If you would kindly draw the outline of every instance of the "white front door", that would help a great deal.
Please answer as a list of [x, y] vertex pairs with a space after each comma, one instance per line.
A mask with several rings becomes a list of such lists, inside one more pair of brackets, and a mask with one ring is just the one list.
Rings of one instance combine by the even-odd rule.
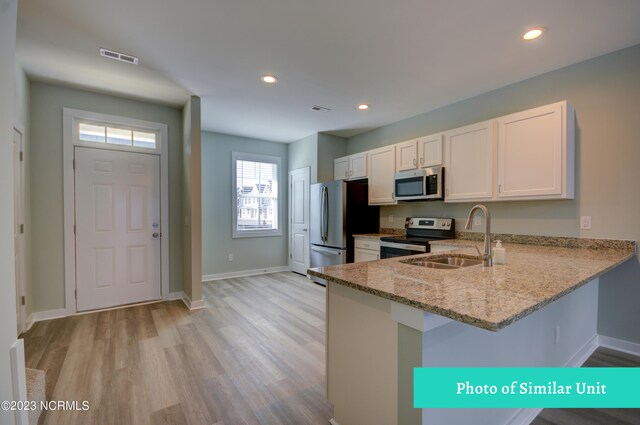
[[291, 224], [290, 233], [290, 269], [295, 272], [306, 275], [310, 264], [309, 257], [309, 196], [310, 184], [309, 186], [310, 174], [309, 167], [291, 171], [289, 176], [290, 184], [290, 220]]
[[25, 246], [24, 223], [24, 181], [22, 139], [22, 134], [18, 130], [14, 129], [13, 139], [14, 157], [14, 256], [16, 287], [16, 303], [17, 331], [18, 335], [24, 331], [24, 327], [26, 316], [26, 307], [25, 302], [26, 298], [25, 263]]
[[160, 168], [158, 155], [79, 147], [75, 147], [75, 196], [77, 311], [84, 311], [158, 299], [161, 297], [160, 224]]

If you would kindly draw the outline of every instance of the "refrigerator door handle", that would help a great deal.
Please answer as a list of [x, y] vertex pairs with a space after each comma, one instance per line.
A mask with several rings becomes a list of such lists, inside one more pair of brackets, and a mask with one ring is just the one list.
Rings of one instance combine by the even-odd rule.
[[328, 189], [325, 185], [323, 188], [323, 194], [322, 205], [323, 209], [322, 212], [322, 239], [326, 242], [328, 238], [329, 224], [329, 202]]
[[325, 242], [324, 237], [324, 201], [325, 187], [323, 186], [321, 187], [320, 198], [320, 205], [321, 203], [320, 212], [321, 216], [320, 217], [320, 235], [321, 241]]
[[316, 246], [312, 246], [311, 249], [312, 251], [319, 252], [325, 254], [333, 255], [337, 256], [341, 255], [341, 251], [339, 250], [335, 250]]

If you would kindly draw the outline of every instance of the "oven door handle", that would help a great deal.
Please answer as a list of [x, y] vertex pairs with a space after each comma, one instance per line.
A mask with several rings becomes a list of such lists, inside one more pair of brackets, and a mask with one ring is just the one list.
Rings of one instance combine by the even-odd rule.
[[380, 247], [386, 247], [391, 248], [402, 249], [411, 251], [416, 252], [427, 252], [427, 248], [426, 246], [411, 244], [405, 244], [394, 242], [380, 241]]

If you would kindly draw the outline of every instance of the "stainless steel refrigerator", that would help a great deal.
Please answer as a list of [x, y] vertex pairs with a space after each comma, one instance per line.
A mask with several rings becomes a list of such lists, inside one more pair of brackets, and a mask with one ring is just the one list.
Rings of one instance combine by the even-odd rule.
[[[379, 233], [379, 207], [368, 205], [368, 187], [366, 181], [334, 181], [311, 185], [310, 235], [311, 239], [310, 260], [312, 268], [354, 262], [354, 234]], [[325, 284], [320, 278], [313, 278], [316, 282]]]

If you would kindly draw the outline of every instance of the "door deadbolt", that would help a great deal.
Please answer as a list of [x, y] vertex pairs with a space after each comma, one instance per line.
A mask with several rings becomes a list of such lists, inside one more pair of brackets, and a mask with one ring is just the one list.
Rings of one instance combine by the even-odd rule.
[[157, 238], [159, 237], [159, 233], [155, 232], [152, 234], [153, 238]]

